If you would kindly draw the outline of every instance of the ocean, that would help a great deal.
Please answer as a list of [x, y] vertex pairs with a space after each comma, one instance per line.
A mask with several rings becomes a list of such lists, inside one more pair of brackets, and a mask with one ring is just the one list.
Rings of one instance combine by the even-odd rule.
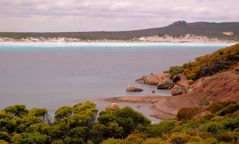
[[[141, 95], [157, 95], [170, 96], [169, 90], [158, 90], [154, 87], [134, 83], [136, 79], [151, 73], [158, 73], [166, 70], [173, 65], [178, 65], [190, 61], [199, 56], [211, 53], [220, 48], [227, 46], [222, 44], [195, 44], [145, 43], [109, 43], [87, 43], [65, 44], [19, 44], [9, 43], [7, 44], [0, 44], [0, 108], [16, 104], [24, 104], [30, 107], [43, 107], [48, 109], [50, 113], [54, 113], [57, 108], [64, 105], [71, 105], [79, 102], [92, 101], [96, 102], [100, 109], [108, 104], [103, 104], [97, 100], [103, 98], [107, 98], [120, 96]], [[127, 93], [126, 90], [127, 85], [134, 85], [145, 89], [140, 93]], [[156, 90], [156, 94], [152, 94], [152, 90]]]

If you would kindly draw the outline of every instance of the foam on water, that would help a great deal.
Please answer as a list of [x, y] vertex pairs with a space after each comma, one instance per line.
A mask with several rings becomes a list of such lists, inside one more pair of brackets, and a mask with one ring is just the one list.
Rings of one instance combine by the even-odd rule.
[[154, 48], [152, 47], [158, 48], [162, 48], [166, 46], [170, 48], [171, 47], [189, 47], [187, 46], [194, 47], [200, 47], [204, 46], [213, 47], [224, 47], [229, 46], [235, 44], [233, 43], [168, 43], [164, 42], [156, 43], [158, 42], [151, 43], [137, 42], [85, 42], [65, 43], [49, 43], [45, 42], [41, 43], [37, 43], [17, 42], [3, 42], [1, 43], [0, 44], [0, 48], [7, 48], [5, 47], [14, 48], [18, 48], [29, 47], [34, 48], [38, 47], [43, 48], [55, 48], [68, 47], [87, 48], [96, 48], [96, 47], [100, 48], [111, 47], [109, 48], [121, 47], [125, 47], [132, 48], [136, 47], [138, 48], [147, 47]]

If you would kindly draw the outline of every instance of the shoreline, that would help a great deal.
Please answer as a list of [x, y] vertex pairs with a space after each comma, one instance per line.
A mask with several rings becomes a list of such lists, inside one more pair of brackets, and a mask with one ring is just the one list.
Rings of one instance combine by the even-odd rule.
[[37, 44], [43, 44], [72, 45], [90, 45], [99, 44], [104, 46], [104, 44], [111, 45], [125, 44], [130, 46], [138, 44], [153, 44], [172, 45], [172, 44], [185, 46], [190, 45], [220, 45], [224, 46], [236, 44], [239, 42], [238, 40], [229, 40], [225, 39], [211, 38], [203, 36], [189, 35], [190, 34], [187, 35], [178, 37], [174, 37], [167, 35], [165, 35], [161, 37], [157, 36], [153, 36], [143, 37], [125, 40], [120, 40], [122, 39], [116, 40], [106, 39], [86, 40], [76, 38], [56, 37], [49, 38], [47, 37], [30, 37], [17, 39], [5, 37], [0, 37], [0, 44], [32, 44], [30, 45]]
[[170, 99], [170, 97], [173, 98], [172, 96], [168, 97], [170, 96], [123, 96], [121, 97], [117, 97], [102, 99], [98, 99], [101, 101], [115, 103], [128, 103], [139, 104], [143, 104], [148, 105], [148, 109], [150, 110], [150, 116], [160, 120], [165, 119], [175, 119], [176, 117], [176, 111], [178, 110], [172, 107], [164, 107], [161, 109], [156, 105], [165, 105], [164, 103]]
[[[209, 104], [216, 101], [226, 101], [228, 100], [239, 101], [239, 92], [238, 94], [239, 87], [238, 74], [233, 70], [231, 71], [227, 71], [218, 73], [214, 75], [206, 77], [203, 77], [196, 81], [194, 85], [195, 87], [192, 93], [188, 93], [175, 96], [126, 96], [109, 98], [101, 99], [101, 100], [114, 103], [122, 103], [126, 102], [131, 103], [140, 103], [149, 104], [149, 108], [151, 112], [150, 116], [160, 119], [175, 119], [178, 111], [182, 108], [189, 107], [202, 106], [208, 103]], [[224, 89], [220, 88], [224, 85]]]
[[233, 43], [227, 42], [222, 42], [218, 43], [208, 42], [204, 43], [192, 42], [179, 43], [175, 42], [146, 42], [128, 41], [123, 41], [111, 42], [113, 41], [106, 42], [102, 41], [84, 42], [52, 42], [48, 41], [38, 42], [21, 42], [17, 41], [5, 42], [1, 42], [0, 40], [0, 45], [9, 45], [28, 46], [39, 46], [37, 45], [46, 46], [52, 46], [50, 45], [57, 46], [106, 46], [104, 47], [111, 46], [121, 46], [125, 47], [140, 46], [144, 45], [145, 46], [155, 46], [159, 45], [166, 46], [229, 46], [237, 44], [237, 42], [231, 42]]

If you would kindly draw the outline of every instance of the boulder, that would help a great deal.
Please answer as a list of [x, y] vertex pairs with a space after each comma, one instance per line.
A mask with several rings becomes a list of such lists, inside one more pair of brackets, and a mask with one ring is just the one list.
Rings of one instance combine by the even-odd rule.
[[113, 103], [108, 107], [106, 108], [109, 109], [113, 111], [119, 110], [120, 108], [120, 107], [117, 103]]
[[144, 84], [145, 82], [144, 81], [144, 77], [146, 76], [144, 76], [140, 78], [135, 80], [137, 83]]
[[188, 84], [191, 85], [195, 82], [192, 80], [188, 80]]
[[144, 83], [150, 85], [157, 85], [159, 81], [158, 78], [158, 76], [156, 75], [147, 75], [149, 76], [144, 76]]
[[139, 83], [142, 83], [150, 85], [156, 85], [161, 81], [167, 78], [171, 79], [169, 78], [171, 77], [170, 73], [168, 73], [164, 72], [166, 73], [153, 74], [149, 74], [151, 75], [143, 76], [142, 78], [135, 80]]
[[184, 74], [179, 74], [176, 76], [180, 78], [176, 81], [174, 81], [175, 83], [176, 84], [180, 86], [185, 87], [183, 88], [187, 90], [188, 88], [189, 90], [190, 85], [194, 83], [193, 82], [192, 80], [188, 80]]
[[164, 79], [158, 83], [157, 88], [160, 89], [169, 89], [173, 88], [174, 84], [174, 83], [170, 78], [166, 78]]
[[174, 97], [176, 95], [180, 95], [186, 93], [185, 89], [184, 88], [184, 87], [177, 85], [176, 85], [171, 89], [171, 93]]
[[180, 80], [181, 78], [179, 74], [177, 74], [172, 77], [173, 82], [176, 82]]
[[143, 91], [143, 89], [133, 86], [127, 86], [126, 91], [129, 92], [139, 92]]

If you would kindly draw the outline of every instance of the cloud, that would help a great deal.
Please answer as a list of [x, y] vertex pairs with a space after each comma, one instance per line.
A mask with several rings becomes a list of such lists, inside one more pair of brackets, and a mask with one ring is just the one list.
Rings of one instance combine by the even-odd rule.
[[176, 20], [183, 19], [189, 21], [214, 21], [218, 22], [227, 21], [237, 21], [239, 18], [239, 10], [237, 7], [238, 0], [219, 0], [215, 1], [201, 0], [122, 0], [118, 1], [114, 0], [10, 0], [0, 0], [0, 31], [80, 31], [103, 30], [120, 30], [139, 29], [143, 28], [164, 26]]

